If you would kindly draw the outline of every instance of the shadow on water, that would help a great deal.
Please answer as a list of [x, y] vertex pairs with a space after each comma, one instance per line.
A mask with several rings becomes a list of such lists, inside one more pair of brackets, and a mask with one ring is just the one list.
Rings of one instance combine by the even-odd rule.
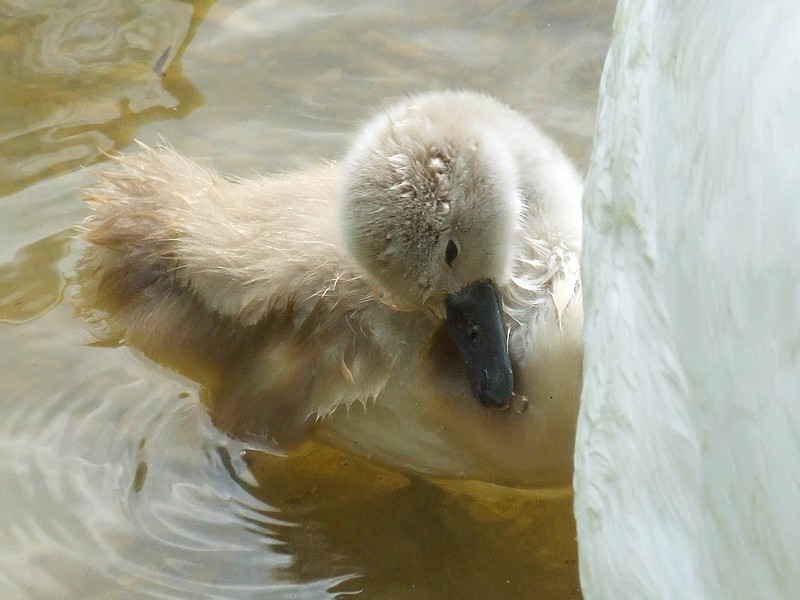
[[355, 593], [364, 598], [525, 598], [535, 589], [542, 598], [580, 598], [572, 544], [575, 534], [571, 515], [571, 496], [546, 499], [528, 496], [522, 491], [479, 484], [464, 483], [452, 488], [414, 476], [407, 476], [388, 471], [332, 449], [308, 443], [287, 458], [245, 450], [243, 460], [258, 484], [237, 481], [256, 498], [274, 508], [285, 524], [269, 524], [268, 532], [277, 542], [272, 550], [292, 558], [288, 565], [274, 570], [276, 578], [294, 582], [342, 579], [331, 591], [336, 594]]
[[127, 146], [143, 124], [156, 120], [181, 119], [204, 102], [202, 94], [183, 74], [182, 56], [215, 0], [172, 0], [165, 2], [120, 2], [116, 0], [94, 0], [90, 2], [50, 3], [41, 1], [0, 4], [0, 72], [3, 76], [0, 99], [0, 197], [46, 178], [102, 160], [103, 154]]

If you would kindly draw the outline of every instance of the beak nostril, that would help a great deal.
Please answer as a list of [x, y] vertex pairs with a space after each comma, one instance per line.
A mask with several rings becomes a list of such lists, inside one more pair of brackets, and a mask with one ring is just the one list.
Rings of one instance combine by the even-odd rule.
[[460, 291], [446, 296], [444, 302], [446, 310], [446, 327], [466, 367], [466, 373], [472, 393], [480, 403], [486, 406], [503, 406], [507, 404], [513, 392], [513, 375], [506, 345], [506, 336], [501, 312], [498, 292], [491, 281], [483, 280], [472, 283]]

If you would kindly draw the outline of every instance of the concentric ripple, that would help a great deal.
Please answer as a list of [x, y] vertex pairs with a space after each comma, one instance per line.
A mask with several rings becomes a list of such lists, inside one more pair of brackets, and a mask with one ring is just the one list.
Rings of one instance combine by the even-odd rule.
[[[271, 549], [284, 543], [273, 534], [274, 527], [291, 527], [274, 508], [256, 499], [239, 483], [252, 478], [238, 456], [242, 449], [222, 436], [210, 424], [194, 384], [166, 371], [157, 377], [125, 348], [98, 348], [79, 344], [86, 332], [67, 328], [54, 338], [52, 328], [68, 307], [62, 306], [26, 327], [22, 357], [37, 356], [35, 363], [25, 358], [12, 365], [15, 376], [3, 399], [4, 420], [0, 424], [0, 478], [0, 506], [16, 509], [0, 511], [0, 529], [3, 533], [0, 565], [2, 597], [77, 598], [104, 596], [108, 589], [125, 590], [125, 597], [204, 598], [326, 597], [329, 589], [347, 579], [347, 573], [298, 583], [282, 580], [274, 573], [291, 565], [291, 557]], [[81, 370], [83, 376], [67, 383], [57, 375], [67, 369]], [[2, 353], [13, 361], [15, 357], [4, 334]], [[63, 344], [71, 344], [75, 352], [65, 355], [58, 351]], [[239, 468], [242, 475], [230, 477]]]

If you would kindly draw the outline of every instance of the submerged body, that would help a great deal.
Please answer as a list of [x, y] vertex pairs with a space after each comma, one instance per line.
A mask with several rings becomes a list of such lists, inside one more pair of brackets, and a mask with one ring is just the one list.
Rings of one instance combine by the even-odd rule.
[[[203, 381], [209, 388], [209, 406], [216, 425], [237, 437], [288, 447], [311, 427], [331, 442], [391, 465], [443, 477], [466, 477], [526, 486], [561, 486], [570, 482], [575, 417], [581, 381], [580, 182], [571, 163], [555, 145], [524, 118], [490, 98], [474, 93], [426, 94], [402, 101], [367, 124], [344, 163], [281, 176], [230, 181], [164, 147], [121, 157], [88, 194], [95, 213], [87, 220], [84, 238], [94, 245], [83, 262], [85, 301], [104, 309], [104, 320], [129, 343]], [[490, 283], [500, 302], [505, 330], [501, 346], [513, 370], [513, 392], [531, 405], [526, 414], [484, 406], [509, 404], [501, 376], [498, 395], [479, 381], [485, 363], [465, 368], [464, 342], [449, 336], [444, 314], [458, 293], [481, 281]]]

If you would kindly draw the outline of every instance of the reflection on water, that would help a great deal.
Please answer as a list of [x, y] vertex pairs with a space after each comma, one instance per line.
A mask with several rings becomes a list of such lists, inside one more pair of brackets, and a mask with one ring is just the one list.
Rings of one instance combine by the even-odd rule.
[[107, 0], [76, 2], [55, 2], [43, 0], [3, 0], [0, 4], [0, 70], [4, 78], [0, 91], [0, 194], [5, 194], [44, 177], [94, 162], [105, 152], [121, 149], [131, 142], [139, 125], [144, 121], [183, 117], [200, 103], [201, 95], [181, 74], [180, 57], [210, 1], [197, 3], [196, 9], [187, 3], [174, 0], [156, 2]]
[[[65, 283], [64, 278], [58, 268], [58, 260], [66, 256], [71, 238], [70, 231], [53, 234], [22, 248], [16, 254], [13, 260], [0, 268], [0, 322], [19, 324], [36, 318], [60, 302]], [[37, 273], [35, 278], [30, 277], [30, 273]]]
[[257, 453], [225, 438], [210, 425], [196, 384], [154, 364], [128, 347], [100, 345], [70, 307], [68, 282], [82, 248], [70, 239], [71, 228], [87, 214], [78, 192], [90, 179], [79, 167], [97, 160], [103, 151], [126, 148], [134, 136], [153, 144], [160, 133], [181, 150], [235, 173], [295, 168], [340, 155], [354, 127], [370, 108], [404, 93], [435, 88], [474, 88], [489, 91], [537, 119], [584, 165], [588, 155], [598, 77], [610, 32], [612, 3], [556, 2], [338, 2], [123, 0], [0, 0], [0, 230], [0, 517], [0, 598], [323, 598], [357, 594], [363, 598], [579, 598], [570, 498], [535, 499], [521, 492], [488, 486], [446, 485], [393, 473], [309, 441], [288, 457]]

